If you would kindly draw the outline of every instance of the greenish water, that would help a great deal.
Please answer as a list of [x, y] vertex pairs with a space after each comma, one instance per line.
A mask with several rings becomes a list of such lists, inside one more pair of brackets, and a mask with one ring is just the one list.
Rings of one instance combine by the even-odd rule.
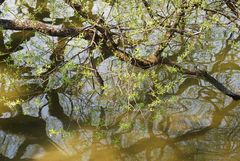
[[[47, 91], [43, 89], [39, 85], [40, 80], [17, 75], [11, 66], [23, 63], [14, 61], [19, 55], [24, 57], [28, 51], [35, 51], [36, 55], [32, 53], [31, 57], [25, 58], [34, 62], [30, 69], [22, 64], [21, 70], [27, 75], [29, 71], [43, 65], [50, 55], [51, 45], [48, 45], [49, 41], [56, 45], [58, 40], [41, 34], [30, 32], [12, 32], [0, 31], [0, 52], [11, 55], [0, 55], [0, 101], [0, 160], [66, 161], [133, 161], [155, 161], [217, 161], [221, 160], [228, 161], [240, 160], [240, 116], [239, 101], [234, 101], [220, 92], [207, 82], [196, 77], [181, 76], [182, 82], [176, 84], [168, 93], [164, 95], [164, 99], [172, 101], [163, 103], [155, 108], [142, 108], [130, 109], [121, 107], [119, 99], [121, 91], [117, 87], [126, 81], [131, 87], [132, 81], [114, 77], [114, 60], [108, 59], [101, 63], [99, 69], [105, 80], [114, 87], [107, 96], [99, 94], [97, 82], [93, 86], [91, 78], [83, 80], [85, 84], [80, 87], [74, 85], [67, 88], [60, 82], [61, 74], [57, 72], [52, 74], [49, 79], [53, 82], [51, 85], [52, 89]], [[193, 62], [197, 63], [199, 68], [206, 69], [218, 80], [235, 92], [239, 94], [240, 84], [240, 75], [239, 71], [240, 59], [239, 44], [240, 36], [217, 28], [213, 33], [212, 39], [205, 46], [205, 51], [196, 50], [186, 62], [186, 66]], [[166, 81], [180, 79], [178, 75], [171, 74], [163, 68], [158, 67], [153, 69], [159, 72], [159, 80]], [[146, 103], [153, 100], [148, 96], [149, 89], [143, 85], [143, 96], [140, 100]], [[123, 64], [122, 68], [141, 73], [141, 70]], [[49, 17], [49, 12], [41, 11], [45, 14], [38, 14], [38, 20]], [[66, 50], [70, 56], [79, 51], [75, 48], [70, 48]], [[14, 0], [7, 3], [13, 7], [14, 12], [16, 8]], [[3, 99], [9, 100], [8, 104], [2, 103]], [[15, 102], [19, 100], [18, 105], [14, 105], [11, 101]], [[61, 23], [62, 19], [58, 18], [56, 23]], [[70, 16], [73, 22], [77, 24], [76, 20]], [[6, 62], [7, 57], [14, 58]], [[235, 48], [230, 42], [235, 42]], [[13, 40], [8, 42], [9, 36]], [[87, 56], [82, 55], [81, 60]], [[72, 14], [71, 9], [68, 14]], [[120, 66], [116, 63], [116, 68]]]

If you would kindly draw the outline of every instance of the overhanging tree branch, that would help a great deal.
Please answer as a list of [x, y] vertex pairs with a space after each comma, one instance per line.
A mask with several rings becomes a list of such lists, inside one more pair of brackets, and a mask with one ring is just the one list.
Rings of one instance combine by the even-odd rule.
[[[158, 65], [163, 64], [177, 68], [181, 72], [185, 74], [199, 76], [205, 79], [223, 93], [231, 97], [235, 100], [239, 100], [240, 96], [234, 93], [219, 82], [205, 71], [197, 70], [192, 71], [184, 68], [180, 66], [176, 63], [168, 59], [161, 57], [161, 54], [168, 45], [174, 35], [175, 30], [171, 30], [167, 31], [165, 35], [166, 39], [160, 44], [158, 49], [155, 53], [151, 54], [147, 57], [143, 57], [137, 58], [132, 56], [119, 48], [114, 42], [110, 34], [112, 34], [108, 28], [100, 26], [104, 24], [103, 22], [96, 26], [90, 27], [92, 26], [84, 27], [75, 27], [73, 28], [60, 26], [52, 25], [37, 21], [27, 20], [14, 20], [0, 19], [0, 27], [4, 29], [11, 30], [32, 30], [40, 32], [51, 36], [66, 37], [73, 37], [78, 35], [82, 32], [94, 27], [101, 32], [102, 36], [98, 36], [98, 40], [93, 40], [97, 44], [102, 40], [104, 40], [100, 46], [102, 51], [105, 55], [111, 56], [115, 56], [122, 61], [131, 63], [130, 64], [143, 69], [148, 69], [154, 66]], [[172, 29], [176, 29], [180, 21], [184, 15], [184, 6], [177, 12], [175, 21], [172, 25]], [[86, 36], [85, 36], [87, 40], [89, 36], [85, 31]], [[110, 42], [111, 46], [110, 44], [106, 42]], [[76, 5], [75, 8], [76, 10]]]
[[77, 35], [85, 30], [89, 29], [91, 27], [84, 27], [80, 28], [76, 27], [75, 28], [65, 27], [61, 26], [51, 25], [38, 21], [18, 19], [14, 20], [0, 19], [0, 26], [2, 29], [9, 30], [32, 30], [36, 31], [53, 36], [64, 37], [68, 37], [77, 36]]
[[151, 59], [152, 55], [146, 59], [142, 59], [134, 58], [126, 54], [119, 51], [115, 51], [114, 54], [117, 57], [122, 61], [126, 62], [130, 62], [130, 64], [143, 69], [148, 69], [154, 66], [159, 65], [166, 65], [177, 68], [181, 73], [194, 76], [197, 76], [206, 80], [224, 94], [230, 97], [235, 100], [240, 100], [240, 95], [237, 94], [233, 92], [213, 77], [206, 71], [202, 70], [190, 70], [183, 67], [182, 67], [175, 62], [168, 59], [167, 58], [155, 57]]

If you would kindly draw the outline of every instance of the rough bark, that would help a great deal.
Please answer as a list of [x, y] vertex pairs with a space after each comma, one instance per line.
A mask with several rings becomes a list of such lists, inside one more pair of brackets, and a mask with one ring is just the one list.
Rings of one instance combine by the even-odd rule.
[[32, 30], [40, 32], [51, 36], [66, 37], [71, 37], [76, 36], [83, 31], [87, 29], [88, 29], [88, 27], [78, 28], [70, 28], [62, 26], [58, 26], [47, 24], [42, 22], [23, 19], [10, 20], [4, 19], [0, 19], [0, 27], [6, 30]]

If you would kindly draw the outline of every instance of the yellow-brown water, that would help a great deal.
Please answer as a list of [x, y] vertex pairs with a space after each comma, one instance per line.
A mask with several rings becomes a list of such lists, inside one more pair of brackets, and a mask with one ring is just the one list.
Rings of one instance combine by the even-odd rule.
[[[125, 107], [116, 106], [120, 103], [116, 101], [121, 91], [117, 88], [113, 89], [107, 97], [87, 93], [88, 85], [82, 95], [77, 95], [66, 90], [45, 90], [37, 86], [37, 82], [32, 81], [31, 78], [26, 78], [11, 68], [14, 63], [0, 60], [0, 115], [0, 161], [11, 160], [19, 161], [30, 159], [38, 161], [146, 161], [220, 161], [240, 161], [240, 101], [234, 101], [220, 92], [207, 82], [197, 77], [183, 76], [183, 81], [175, 86], [166, 96], [173, 96], [177, 97], [168, 103], [163, 103], [155, 108], [130, 109]], [[190, 65], [194, 59], [199, 68], [207, 69], [210, 74], [233, 91], [240, 94], [239, 48], [235, 49], [228, 41], [234, 42], [239, 46], [240, 35], [231, 36], [226, 40], [226, 34], [223, 39], [213, 40], [209, 43], [214, 46], [215, 51], [206, 53], [193, 53], [188, 60]], [[23, 42], [33, 38], [30, 44], [34, 42], [46, 49], [43, 56], [47, 55], [50, 50], [43, 39], [52, 40], [37, 34], [22, 32], [16, 32], [13, 36], [12, 50], [10, 53], [14, 54], [15, 58], [29, 50], [35, 50], [40, 56], [42, 51], [36, 49], [34, 45], [26, 44], [30, 49], [24, 48], [24, 52], [19, 53], [19, 42], [23, 35], [27, 36]], [[173, 79], [172, 74], [167, 73], [164, 68], [155, 69], [162, 72], [161, 78], [164, 82]], [[7, 48], [3, 46], [4, 34], [9, 34], [1, 31], [0, 36], [1, 41], [0, 52], [6, 53]], [[116, 78], [107, 78], [111, 84], [117, 83]], [[106, 75], [113, 72], [103, 68], [101, 72]], [[76, 90], [78, 92], [81, 88], [77, 86], [72, 86], [72, 91]], [[47, 12], [39, 16], [39, 19], [48, 16]], [[29, 68], [22, 67], [19, 72], [23, 70], [28, 73]], [[102, 66], [111, 64], [111, 60], [107, 60]], [[58, 80], [57, 73], [51, 80]], [[62, 86], [57, 82], [54, 87]], [[147, 97], [143, 101], [149, 101]], [[89, 78], [89, 83], [93, 78]]]

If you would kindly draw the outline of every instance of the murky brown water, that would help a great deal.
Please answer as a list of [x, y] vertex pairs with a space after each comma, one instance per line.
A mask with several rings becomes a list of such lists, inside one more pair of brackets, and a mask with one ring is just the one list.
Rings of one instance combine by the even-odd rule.
[[[52, 90], [46, 91], [36, 86], [36, 80], [28, 80], [17, 77], [7, 64], [1, 61], [6, 58], [1, 58], [0, 70], [1, 79], [0, 88], [0, 98], [9, 100], [8, 104], [0, 102], [0, 160], [11, 160], [62, 161], [130, 161], [134, 160], [149, 161], [216, 161], [220, 160], [229, 161], [240, 160], [240, 101], [234, 101], [217, 90], [207, 82], [198, 78], [185, 76], [181, 77], [183, 81], [172, 88], [166, 97], [173, 100], [162, 104], [152, 109], [137, 108], [134, 110], [121, 107], [118, 98], [120, 91], [115, 87], [125, 81], [103, 76], [111, 83], [116, 85], [111, 94], [106, 96], [91, 92], [91, 83], [86, 83], [83, 94], [77, 95], [73, 92]], [[222, 39], [214, 39], [208, 43], [214, 46], [211, 52], [203, 53], [196, 51], [189, 59], [189, 65], [192, 59], [199, 64], [201, 68], [206, 69], [218, 80], [237, 93], [240, 89], [239, 59], [240, 55], [239, 48], [233, 48], [229, 41], [239, 45], [240, 35], [228, 36], [230, 40]], [[37, 34], [33, 35], [29, 32], [26, 39], [31, 39], [28, 43], [30, 50], [35, 50], [41, 55], [41, 50], [29, 42], [36, 42], [47, 49], [46, 41], [53, 39]], [[159, 79], [164, 81], [178, 78], [162, 69], [156, 68], [162, 72]], [[100, 67], [102, 74], [108, 75], [112, 60], [107, 60]], [[22, 50], [16, 48], [18, 44], [11, 47], [15, 48], [11, 52], [14, 57]], [[1, 53], [6, 53], [3, 41], [0, 47]], [[56, 81], [53, 85], [53, 89], [63, 85]], [[0, 39], [3, 40], [4, 34], [11, 33], [0, 32]], [[47, 12], [43, 15], [39, 15], [39, 19], [48, 16]], [[52, 79], [57, 80], [59, 76], [57, 72]], [[222, 31], [215, 32], [224, 38], [227, 35], [221, 35]], [[20, 81], [11, 87], [11, 79], [13, 82]], [[151, 100], [146, 96], [143, 100], [147, 102]], [[76, 86], [72, 86], [74, 90], [79, 90]], [[20, 100], [16, 107], [16, 98]], [[143, 72], [138, 69], [132, 69], [138, 72]], [[74, 48], [69, 53], [75, 53]], [[26, 80], [30, 86], [25, 86]], [[25, 47], [23, 51], [28, 51]], [[28, 96], [30, 92], [32, 97]]]

